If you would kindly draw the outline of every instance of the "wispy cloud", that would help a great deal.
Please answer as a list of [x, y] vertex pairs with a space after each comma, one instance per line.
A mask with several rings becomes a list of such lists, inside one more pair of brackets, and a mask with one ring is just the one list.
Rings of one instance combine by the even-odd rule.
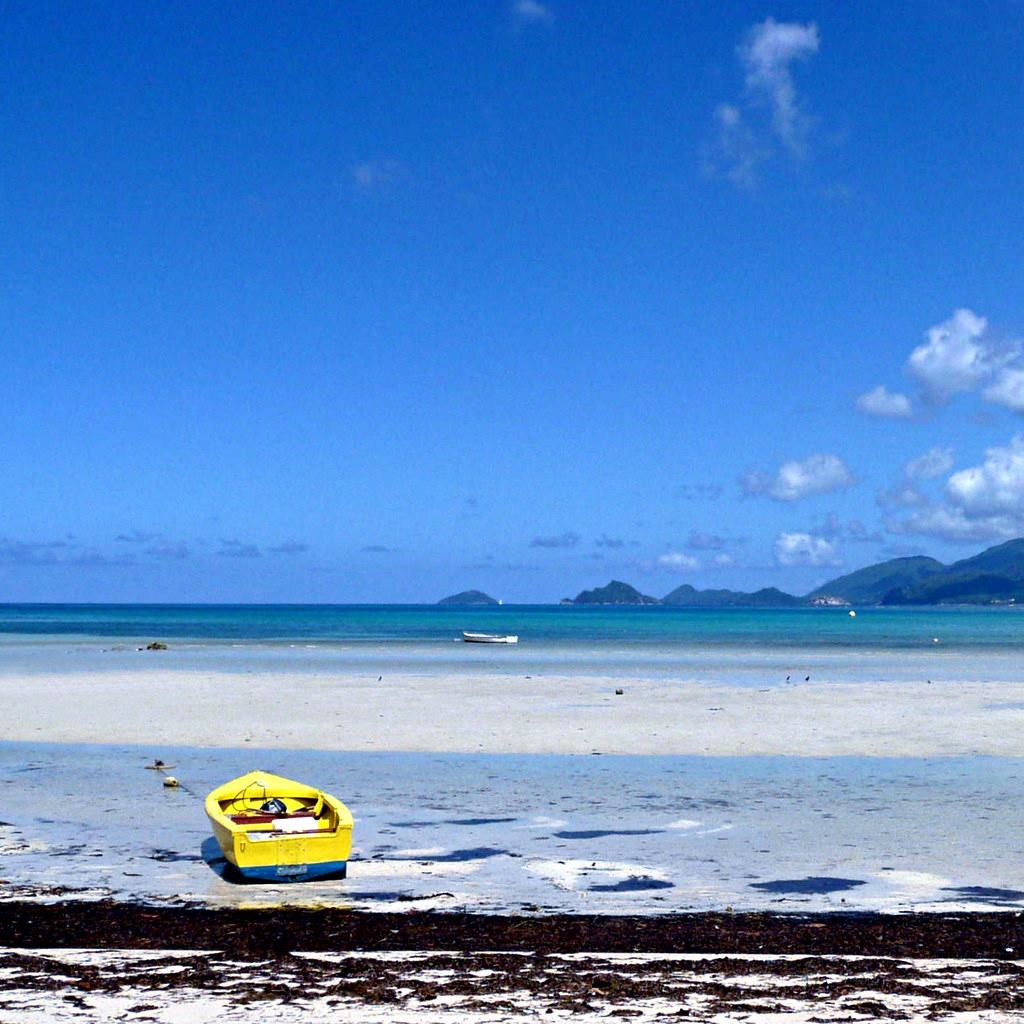
[[725, 491], [721, 485], [715, 484], [700, 483], [698, 484], [682, 484], [678, 491], [679, 499], [685, 501], [698, 501], [713, 500], [721, 497]]
[[685, 546], [691, 550], [709, 551], [712, 550], [720, 550], [725, 547], [726, 542], [723, 537], [695, 529], [691, 530]]
[[352, 180], [359, 190], [365, 192], [374, 192], [388, 187], [403, 179], [407, 173], [405, 166], [399, 161], [391, 159], [377, 159], [364, 161], [354, 165], [351, 169]]
[[624, 539], [608, 537], [605, 533], [601, 537], [596, 539], [594, 543], [596, 547], [610, 549], [622, 549], [627, 545]]
[[771, 112], [771, 125], [774, 135], [793, 153], [803, 153], [810, 120], [801, 108], [791, 69], [794, 62], [808, 58], [818, 52], [820, 41], [816, 24], [780, 23], [769, 17], [764, 22], [754, 26], [740, 49], [740, 58], [745, 71], [745, 83], [748, 91], [757, 101], [766, 102]]
[[0, 563], [10, 565], [33, 566], [56, 564], [60, 559], [60, 554], [66, 550], [68, 544], [64, 541], [34, 542], [2, 538], [0, 542]]
[[934, 479], [950, 471], [955, 463], [955, 453], [951, 447], [943, 446], [934, 446], [922, 455], [908, 462], [904, 470], [906, 478], [912, 480], [929, 480]]
[[118, 534], [115, 538], [115, 542], [142, 544], [147, 544], [159, 539], [160, 535], [156, 533], [149, 533], [136, 529], [126, 533]]
[[511, 15], [521, 24], [551, 24], [554, 20], [554, 14], [550, 5], [542, 3], [537, 0], [514, 0], [510, 5]]
[[824, 538], [803, 532], [781, 533], [775, 543], [775, 558], [780, 566], [835, 566], [841, 564], [834, 544]]
[[714, 137], [704, 152], [705, 169], [713, 174], [720, 173], [741, 189], [756, 185], [759, 168], [781, 148], [797, 158], [806, 155], [812, 119], [805, 111], [793, 77], [793, 64], [816, 55], [821, 45], [817, 25], [776, 21], [772, 17], [752, 26], [736, 51], [745, 82], [740, 102], [720, 103], [714, 110]]
[[761, 471], [753, 471], [741, 479], [741, 488], [746, 495], [764, 495], [778, 501], [791, 502], [810, 496], [831, 493], [843, 490], [853, 485], [854, 478], [845, 462], [835, 454], [819, 453], [802, 460], [794, 460], [784, 463], [773, 477]]
[[365, 545], [361, 550], [366, 553], [389, 553], [391, 549], [386, 546], [379, 544], [372, 544], [368, 545]]
[[268, 551], [275, 554], [296, 555], [304, 553], [309, 550], [309, 545], [301, 542], [285, 542], [269, 547]]
[[145, 548], [145, 553], [157, 559], [176, 560], [183, 560], [188, 558], [191, 552], [188, 545], [183, 541], [170, 541], [159, 539]]
[[562, 549], [573, 548], [578, 544], [580, 539], [579, 535], [571, 531], [566, 532], [555, 536], [541, 537], [534, 537], [530, 543], [531, 548]]
[[98, 548], [63, 539], [50, 541], [27, 541], [0, 537], [0, 564], [21, 567], [44, 567], [107, 568], [136, 566], [139, 560], [134, 552], [111, 555]]
[[698, 559], [693, 556], [677, 551], [672, 551], [658, 556], [657, 561], [658, 566], [676, 571], [693, 571], [700, 568], [700, 563]]
[[907, 462], [903, 469], [901, 477], [891, 487], [883, 488], [876, 492], [876, 501], [881, 508], [889, 510], [908, 509], [922, 509], [931, 506], [931, 500], [922, 488], [922, 482], [934, 480], [949, 472], [955, 464], [955, 454], [952, 448], [945, 446], [934, 446], [922, 455]]
[[261, 556], [260, 548], [257, 545], [249, 543], [244, 543], [236, 539], [228, 539], [220, 538], [221, 548], [216, 552], [220, 556], [235, 558], [256, 558]]
[[881, 418], [902, 419], [912, 418], [913, 412], [912, 403], [905, 394], [889, 392], [882, 384], [859, 396], [856, 401], [856, 408], [865, 414]]

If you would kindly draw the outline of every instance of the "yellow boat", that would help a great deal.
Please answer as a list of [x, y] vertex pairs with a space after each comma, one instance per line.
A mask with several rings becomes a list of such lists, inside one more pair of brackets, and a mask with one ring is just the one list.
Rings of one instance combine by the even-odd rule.
[[311, 786], [262, 771], [252, 771], [217, 787], [205, 799], [205, 809], [220, 848], [228, 862], [246, 879], [266, 881], [303, 880], [345, 876], [352, 843], [353, 818], [348, 808], [337, 798]]

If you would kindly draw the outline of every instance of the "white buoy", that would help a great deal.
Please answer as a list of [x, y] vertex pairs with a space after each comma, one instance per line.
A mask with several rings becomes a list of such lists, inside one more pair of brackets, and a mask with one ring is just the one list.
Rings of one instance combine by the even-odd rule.
[[848, 613], [849, 617], [854, 618], [855, 618], [857, 614], [855, 610], [850, 610]]
[[163, 782], [163, 786], [167, 788], [177, 788], [179, 784], [178, 780], [173, 776], [169, 775], [164, 778]]

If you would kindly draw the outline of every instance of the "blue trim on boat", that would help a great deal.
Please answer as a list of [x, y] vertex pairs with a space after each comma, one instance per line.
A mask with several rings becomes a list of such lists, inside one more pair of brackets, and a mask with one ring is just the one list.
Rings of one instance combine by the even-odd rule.
[[239, 868], [234, 865], [236, 871], [246, 879], [251, 881], [282, 882], [316, 880], [328, 878], [345, 878], [347, 871], [347, 861], [328, 861], [309, 864], [279, 865]]

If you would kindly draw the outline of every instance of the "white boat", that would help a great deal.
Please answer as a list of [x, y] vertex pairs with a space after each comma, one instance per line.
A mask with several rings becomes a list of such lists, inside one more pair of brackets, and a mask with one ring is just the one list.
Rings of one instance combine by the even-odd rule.
[[518, 635], [511, 635], [493, 634], [464, 631], [462, 634], [463, 641], [471, 643], [506, 644], [514, 644], [518, 643]]

